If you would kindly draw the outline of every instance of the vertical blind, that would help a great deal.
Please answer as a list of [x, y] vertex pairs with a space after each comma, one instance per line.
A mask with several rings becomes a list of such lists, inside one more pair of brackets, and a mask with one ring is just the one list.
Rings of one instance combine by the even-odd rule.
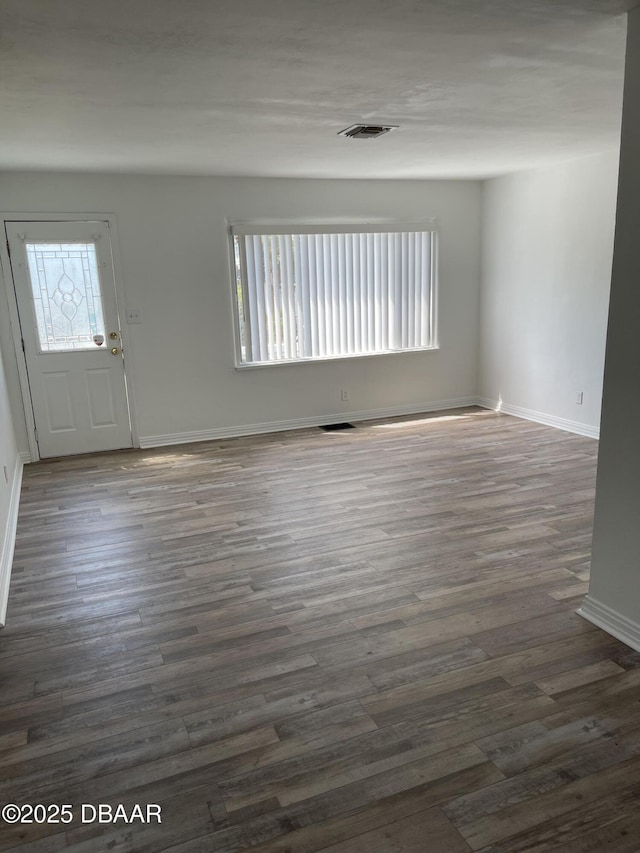
[[274, 234], [252, 233], [234, 233], [237, 281], [236, 291], [243, 363], [264, 363], [287, 360], [341, 357], [431, 347], [433, 342], [434, 231], [399, 231], [393, 232]]

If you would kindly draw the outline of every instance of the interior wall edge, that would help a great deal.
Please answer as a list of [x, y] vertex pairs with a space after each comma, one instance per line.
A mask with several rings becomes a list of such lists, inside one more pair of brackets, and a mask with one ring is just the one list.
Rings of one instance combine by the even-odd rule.
[[5, 624], [14, 551], [17, 527], [23, 468], [22, 460], [18, 454], [14, 470], [9, 507], [3, 539], [2, 553], [0, 557], [0, 627], [4, 627]]
[[577, 612], [582, 617], [632, 648], [640, 653], [640, 623], [632, 620], [588, 594]]

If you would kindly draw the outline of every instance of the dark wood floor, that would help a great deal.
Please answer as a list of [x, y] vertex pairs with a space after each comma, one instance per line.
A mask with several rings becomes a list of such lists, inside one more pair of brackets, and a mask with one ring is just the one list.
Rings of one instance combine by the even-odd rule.
[[[0, 850], [29, 851], [220, 853], [250, 848], [268, 853], [441, 853], [464, 851], [639, 851], [640, 842], [640, 657], [574, 613], [587, 588], [597, 442], [495, 413], [475, 411], [373, 424], [342, 432], [302, 431], [157, 450], [114, 453], [26, 467], [7, 626], [0, 634], [0, 802], [72, 804], [75, 816], [71, 825], [0, 825]], [[81, 804], [161, 804], [162, 824], [81, 824], [78, 810]]]

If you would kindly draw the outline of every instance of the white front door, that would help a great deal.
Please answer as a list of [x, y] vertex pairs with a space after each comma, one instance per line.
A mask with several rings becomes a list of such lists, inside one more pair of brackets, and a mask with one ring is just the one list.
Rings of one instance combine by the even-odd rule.
[[43, 458], [123, 448], [133, 446], [108, 223], [102, 221], [12, 222], [5, 225], [10, 254], [39, 452]]

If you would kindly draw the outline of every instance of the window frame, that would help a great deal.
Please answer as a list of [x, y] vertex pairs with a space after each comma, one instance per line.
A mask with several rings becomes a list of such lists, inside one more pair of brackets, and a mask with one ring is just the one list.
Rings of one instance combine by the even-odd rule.
[[[438, 328], [439, 240], [438, 222], [434, 217], [415, 221], [395, 220], [316, 222], [312, 220], [297, 221], [283, 220], [227, 221], [229, 248], [235, 364], [237, 370], [268, 368], [284, 365], [321, 363], [432, 351], [439, 349]], [[430, 345], [364, 353], [345, 353], [337, 355], [323, 355], [256, 361], [245, 361], [242, 357], [242, 338], [238, 286], [242, 288], [243, 302], [246, 298], [247, 279], [246, 254], [241, 245], [239, 252], [240, 283], [237, 276], [235, 239], [256, 236], [346, 234], [404, 233], [404, 232], [426, 232], [430, 234], [430, 286], [429, 295]], [[245, 327], [251, 324], [246, 314], [242, 319]]]

